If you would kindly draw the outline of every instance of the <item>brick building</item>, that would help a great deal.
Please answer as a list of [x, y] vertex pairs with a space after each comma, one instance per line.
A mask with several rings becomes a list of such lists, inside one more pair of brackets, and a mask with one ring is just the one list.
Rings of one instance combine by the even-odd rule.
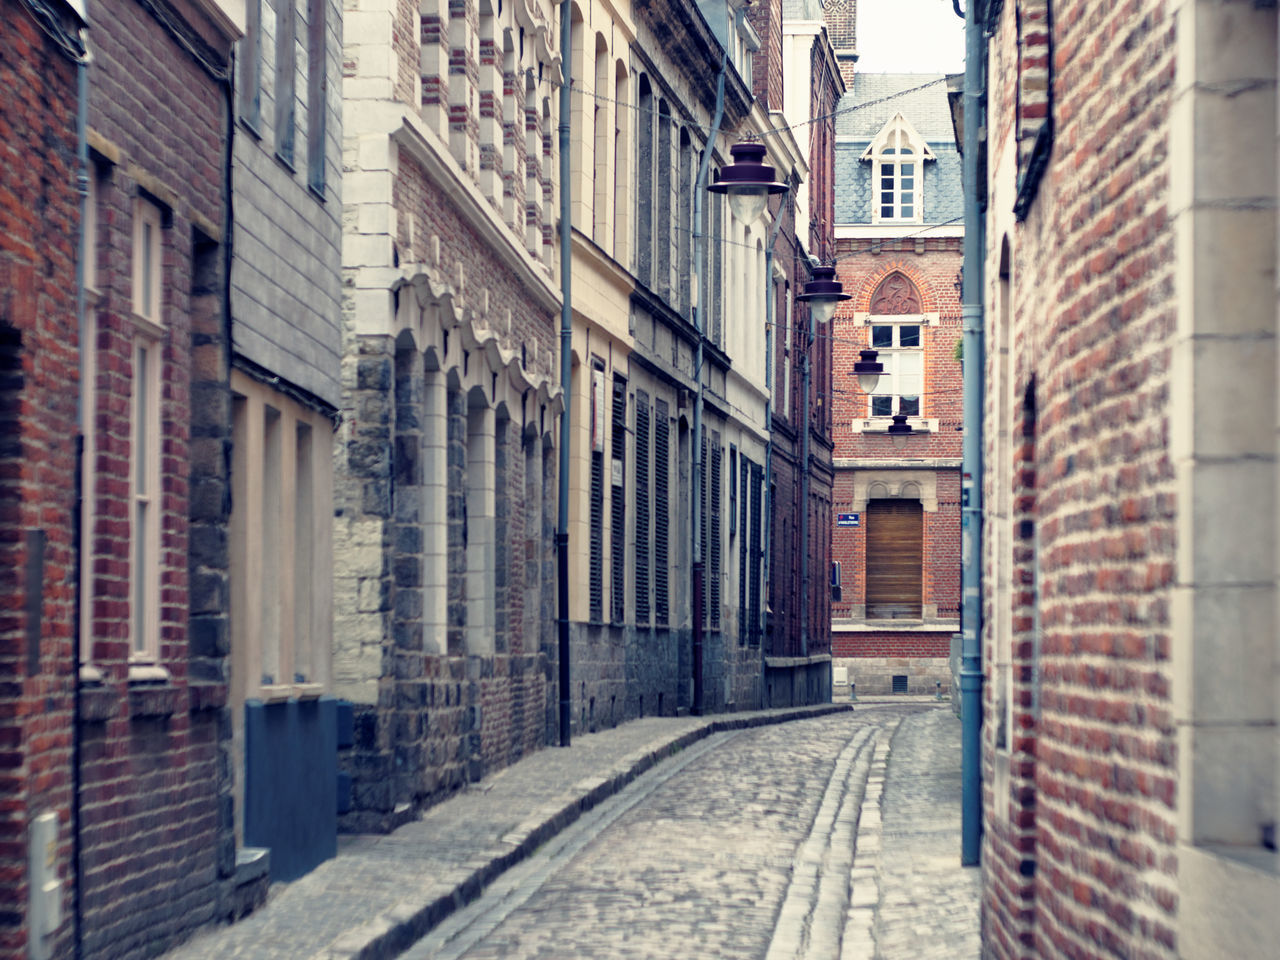
[[989, 4], [986, 215], [983, 617], [984, 943], [988, 957], [1207, 957], [1272, 955], [1280, 935], [1280, 871], [1275, 834], [1280, 798], [1276, 521], [1276, 138], [1277, 18], [1275, 5], [1246, 2], [1082, 2]]
[[769, 254], [769, 300], [765, 340], [769, 344], [770, 452], [766, 475], [769, 517], [764, 653], [766, 705], [824, 702], [830, 699], [829, 587], [832, 473], [831, 339], [811, 321], [807, 303], [796, 299], [812, 275], [813, 260], [830, 264], [834, 255], [834, 109], [845, 89], [820, 4], [806, 0], [780, 0], [752, 7], [751, 20], [762, 40], [754, 65], [755, 93], [778, 139], [787, 136], [802, 159], [791, 168], [791, 192], [773, 216], [781, 218]]
[[344, 829], [387, 829], [452, 790], [535, 749], [554, 733], [554, 531], [559, 404], [555, 119], [560, 61], [556, 11], [550, 3], [467, 3], [356, 3], [343, 16], [344, 177], [342, 418], [335, 471], [333, 692], [354, 704], [354, 739], [340, 759], [353, 787]]
[[201, 1], [184, 7], [111, 0], [95, 7], [89, 31], [87, 143], [90, 149], [84, 266], [87, 308], [82, 358], [84, 438], [79, 627], [78, 766], [65, 774], [79, 779], [76, 917], [80, 955], [122, 957], [149, 954], [236, 908], [236, 841], [228, 804], [231, 772], [223, 754], [227, 695], [225, 646], [218, 640], [226, 615], [226, 557], [199, 551], [200, 542], [225, 537], [229, 500], [222, 446], [211, 452], [203, 444], [227, 400], [225, 287], [228, 217], [230, 51], [241, 29], [237, 5]]
[[44, 957], [71, 950], [72, 927], [58, 920], [73, 908], [72, 780], [75, 640], [76, 438], [79, 431], [77, 264], [81, 220], [77, 150], [77, 73], [83, 52], [79, 18], [70, 4], [5, 0], [0, 10], [6, 38], [0, 50], [0, 340], [0, 648], [0, 954], [5, 958]]
[[[855, 73], [838, 117], [836, 153], [838, 274], [852, 299], [841, 305], [831, 329], [834, 350], [835, 480], [832, 557], [839, 565], [840, 597], [831, 614], [833, 661], [860, 691], [928, 693], [950, 689], [949, 653], [959, 614], [960, 527], [961, 371], [955, 352], [960, 333], [958, 286], [963, 232], [960, 168], [943, 76]], [[875, 349], [886, 373], [873, 396], [864, 394], [852, 374], [861, 350]], [[892, 439], [887, 432], [894, 415], [905, 416], [911, 435]]]

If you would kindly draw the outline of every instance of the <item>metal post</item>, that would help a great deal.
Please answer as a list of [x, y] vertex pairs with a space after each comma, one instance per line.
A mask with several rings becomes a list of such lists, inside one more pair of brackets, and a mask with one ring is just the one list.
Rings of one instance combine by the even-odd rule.
[[693, 546], [692, 550], [691, 619], [693, 647], [693, 714], [699, 714], [704, 710], [703, 668], [703, 562], [700, 532], [702, 499], [704, 495], [702, 480], [702, 413], [704, 401], [703, 364], [703, 342], [705, 338], [703, 274], [705, 236], [702, 230], [703, 197], [711, 158], [723, 114], [725, 83], [728, 59], [726, 51], [722, 56], [713, 119], [703, 151], [693, 196], [693, 277], [694, 305], [692, 311], [697, 337], [695, 372], [697, 394], [694, 408], [693, 439], [693, 485], [691, 537]]
[[964, 97], [963, 163], [965, 202], [965, 223], [962, 316], [963, 330], [963, 415], [964, 425], [962, 479], [962, 640], [960, 682], [962, 706], [962, 865], [979, 864], [982, 827], [981, 780], [982, 666], [981, 662], [983, 411], [984, 344], [983, 340], [984, 224], [980, 195], [980, 131], [985, 119], [985, 44], [977, 0], [969, 0], [965, 12], [966, 54]]
[[562, 84], [560, 92], [559, 165], [561, 200], [560, 236], [562, 301], [561, 320], [561, 372], [563, 407], [561, 415], [557, 555], [558, 593], [558, 665], [560, 746], [570, 747], [571, 697], [568, 531], [571, 416], [572, 311], [571, 302], [571, 255], [572, 234], [570, 141], [571, 101], [571, 3], [561, 0], [561, 34]]

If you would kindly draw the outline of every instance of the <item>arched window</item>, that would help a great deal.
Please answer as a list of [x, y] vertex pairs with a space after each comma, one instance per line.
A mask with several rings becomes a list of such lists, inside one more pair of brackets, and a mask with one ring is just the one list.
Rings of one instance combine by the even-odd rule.
[[652, 259], [654, 128], [653, 98], [648, 77], [642, 74], [638, 82], [636, 204], [637, 220], [635, 268], [638, 279], [642, 282], [651, 285]]
[[872, 296], [870, 306], [870, 346], [876, 350], [888, 376], [881, 378], [878, 392], [869, 398], [869, 416], [874, 417], [889, 417], [897, 413], [913, 417], [921, 416], [921, 395], [923, 391], [924, 354], [923, 341], [925, 327], [919, 291], [908, 277], [895, 271], [880, 282]]
[[594, 65], [595, 69], [594, 95], [592, 102], [593, 141], [593, 237], [597, 245], [604, 246], [606, 238], [609, 234], [609, 219], [608, 202], [611, 191], [609, 168], [611, 140], [610, 106], [611, 94], [609, 79], [610, 57], [607, 42], [602, 34], [597, 34]]
[[923, 221], [923, 163], [935, 159], [925, 142], [899, 112], [881, 130], [861, 158], [872, 162], [872, 223], [901, 222], [910, 223]]

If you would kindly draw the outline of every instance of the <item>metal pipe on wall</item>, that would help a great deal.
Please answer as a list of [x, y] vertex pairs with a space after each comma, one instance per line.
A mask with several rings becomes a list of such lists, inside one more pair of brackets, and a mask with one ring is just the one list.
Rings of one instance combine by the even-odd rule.
[[563, 407], [561, 416], [557, 548], [559, 727], [561, 747], [570, 747], [571, 686], [570, 651], [568, 532], [572, 369], [571, 246], [572, 242], [571, 175], [571, 83], [572, 5], [566, 0], [561, 0], [561, 35], [562, 81], [560, 93], [559, 144], [560, 204], [561, 208], [560, 231], [562, 308], [561, 313], [561, 372]]
[[984, 367], [983, 300], [985, 234], [984, 213], [980, 199], [980, 134], [985, 112], [985, 42], [978, 0], [968, 0], [965, 11], [966, 60], [964, 85], [963, 172], [965, 226], [962, 309], [963, 339], [963, 418], [964, 422], [961, 503], [962, 532], [962, 633], [960, 683], [962, 715], [962, 865], [979, 864], [982, 827], [981, 788], [982, 658], [981, 642], [982, 586], [982, 519]]

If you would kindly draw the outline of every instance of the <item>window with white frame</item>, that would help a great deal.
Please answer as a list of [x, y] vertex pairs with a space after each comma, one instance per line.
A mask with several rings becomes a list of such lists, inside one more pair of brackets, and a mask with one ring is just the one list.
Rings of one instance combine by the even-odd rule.
[[325, 416], [235, 370], [231, 377], [233, 422], [232, 505], [229, 536], [230, 554], [233, 681], [236, 699], [260, 698], [267, 701], [319, 695], [328, 683], [332, 632], [331, 529], [332, 505], [331, 452], [332, 425]]
[[143, 197], [135, 201], [132, 260], [132, 297], [135, 332], [132, 353], [129, 480], [130, 528], [130, 628], [132, 660], [155, 662], [159, 656], [160, 573], [159, 564], [161, 509], [159, 469], [161, 378], [163, 342], [162, 282], [163, 264], [162, 222], [160, 208]]
[[887, 375], [881, 378], [879, 391], [869, 397], [869, 414], [873, 417], [890, 417], [897, 414], [918, 418], [921, 414], [921, 397], [923, 390], [923, 370], [922, 325], [917, 318], [912, 318], [914, 322], [872, 322], [871, 327], [871, 347], [875, 349]]
[[884, 126], [863, 155], [862, 159], [872, 162], [872, 223], [917, 223], [923, 221], [923, 166], [925, 161], [935, 159], [925, 142], [899, 112]]

